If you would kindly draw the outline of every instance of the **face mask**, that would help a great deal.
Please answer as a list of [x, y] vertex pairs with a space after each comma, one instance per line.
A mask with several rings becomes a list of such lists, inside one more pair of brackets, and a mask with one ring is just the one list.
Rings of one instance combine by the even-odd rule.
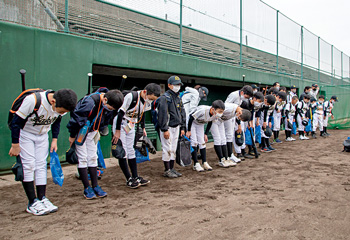
[[151, 100], [147, 98], [146, 100], [145, 98], [145, 102], [149, 105], [151, 105], [153, 101], [154, 100]]
[[216, 113], [217, 118], [218, 118], [222, 117], [223, 113]]
[[259, 107], [264, 103], [260, 102], [262, 103], [256, 102], [254, 102], [254, 106], [257, 107]]
[[176, 93], [180, 90], [181, 86], [179, 85], [173, 85], [173, 87], [172, 91], [174, 91]]
[[114, 110], [110, 110], [107, 106], [102, 103], [103, 108], [107, 111], [112, 111]]
[[245, 100], [245, 99], [244, 95], [241, 95], [241, 100]]
[[254, 94], [258, 92], [257, 90], [253, 90], [253, 92]]

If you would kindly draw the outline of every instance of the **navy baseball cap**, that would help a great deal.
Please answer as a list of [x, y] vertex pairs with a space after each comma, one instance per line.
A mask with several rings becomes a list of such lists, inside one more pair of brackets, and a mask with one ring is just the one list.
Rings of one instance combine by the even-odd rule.
[[296, 87], [297, 86], [293, 85], [289, 88], [294, 89], [296, 89]]
[[168, 84], [175, 85], [179, 85], [179, 84], [183, 85], [183, 83], [182, 83], [180, 78], [177, 76], [170, 76], [172, 77], [168, 78]]
[[334, 100], [337, 102], [338, 102], [338, 100], [337, 95], [336, 97], [335, 95], [330, 98]]
[[312, 84], [312, 87], [318, 87], [318, 85], [316, 84]]
[[254, 89], [259, 89], [257, 85], [253, 84], [250, 86]]

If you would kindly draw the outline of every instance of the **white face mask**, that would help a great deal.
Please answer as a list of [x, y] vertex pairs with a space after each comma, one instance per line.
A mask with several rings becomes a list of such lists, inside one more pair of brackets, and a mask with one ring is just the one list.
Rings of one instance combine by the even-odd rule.
[[258, 92], [257, 90], [253, 90], [253, 92], [254, 94]]
[[263, 103], [264, 102], [258, 103], [260, 102], [254, 102], [254, 106], [256, 107], [260, 107]]
[[246, 98], [245, 99], [244, 95], [241, 95], [241, 100], [245, 100]]
[[63, 116], [67, 114], [67, 112], [63, 114], [58, 113], [57, 111], [53, 110], [53, 106], [51, 104], [51, 108], [52, 112], [53, 112], [61, 116]]
[[280, 87], [275, 87], [279, 92]]
[[294, 93], [296, 93], [296, 89], [294, 89], [290, 90]]
[[149, 105], [151, 105], [153, 101], [154, 100], [151, 100], [146, 97], [145, 102]]
[[216, 113], [216, 117], [218, 118], [222, 117], [223, 113]]
[[180, 90], [181, 86], [179, 85], [173, 85], [173, 87], [172, 91], [174, 91], [176, 93]]

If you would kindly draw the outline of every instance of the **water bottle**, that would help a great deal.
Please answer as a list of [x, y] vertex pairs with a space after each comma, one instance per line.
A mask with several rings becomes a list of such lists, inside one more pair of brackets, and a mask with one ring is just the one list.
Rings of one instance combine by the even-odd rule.
[[79, 145], [80, 146], [84, 144], [85, 140], [90, 128], [90, 122], [88, 119], [84, 126], [80, 129], [76, 139], [76, 145]]

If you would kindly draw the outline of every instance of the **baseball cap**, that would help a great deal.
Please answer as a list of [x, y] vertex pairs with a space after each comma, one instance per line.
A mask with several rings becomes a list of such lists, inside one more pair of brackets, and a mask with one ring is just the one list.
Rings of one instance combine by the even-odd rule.
[[318, 85], [316, 84], [312, 84], [312, 87], [318, 87]]
[[336, 97], [335, 95], [330, 98], [333, 99], [337, 102], [338, 102], [338, 100], [337, 95]]
[[183, 85], [183, 83], [182, 83], [180, 78], [177, 76], [172, 76], [168, 78], [168, 84], [175, 85], [179, 85], [179, 84]]
[[325, 99], [325, 96], [324, 95], [320, 95], [319, 98]]
[[259, 89], [257, 85], [253, 84], [250, 86], [254, 89]]
[[296, 87], [297, 86], [293, 85], [289, 88], [294, 89], [296, 89]]

